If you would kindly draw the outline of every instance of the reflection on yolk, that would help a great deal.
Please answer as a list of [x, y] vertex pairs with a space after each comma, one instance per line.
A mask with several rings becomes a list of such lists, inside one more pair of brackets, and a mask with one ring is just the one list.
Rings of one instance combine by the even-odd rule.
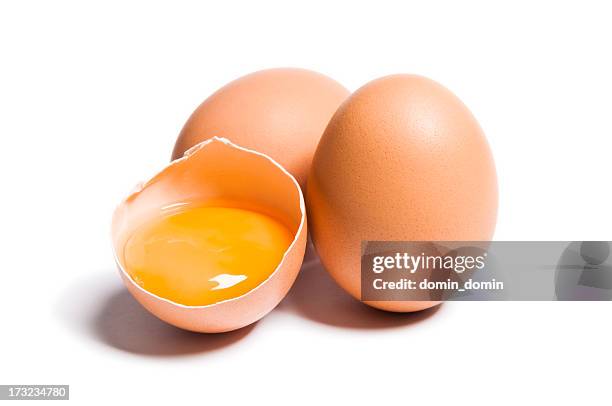
[[183, 210], [157, 219], [137, 229], [125, 245], [124, 258], [126, 271], [136, 283], [146, 290], [156, 295], [184, 305], [198, 306], [211, 304], [245, 294], [260, 284], [276, 269], [294, 237], [283, 224], [268, 216], [257, 212], [238, 208], [210, 207], [196, 207]]

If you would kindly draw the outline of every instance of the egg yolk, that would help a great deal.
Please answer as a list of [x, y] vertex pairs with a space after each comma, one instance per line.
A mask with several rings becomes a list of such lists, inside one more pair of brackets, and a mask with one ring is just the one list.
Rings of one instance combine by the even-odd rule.
[[259, 285], [276, 269], [293, 238], [288, 228], [273, 218], [257, 212], [238, 208], [212, 207], [192, 207], [157, 219], [137, 229], [127, 242], [124, 251], [125, 270], [135, 282], [149, 292], [183, 305], [198, 306], [211, 304], [243, 295]]

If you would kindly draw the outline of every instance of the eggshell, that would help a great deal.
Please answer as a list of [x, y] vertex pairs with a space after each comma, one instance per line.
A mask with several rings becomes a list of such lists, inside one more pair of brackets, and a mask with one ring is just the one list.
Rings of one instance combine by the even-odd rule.
[[335, 81], [324, 75], [304, 69], [281, 68], [259, 71], [242, 77], [221, 88], [202, 103], [193, 113], [184, 126], [176, 142], [172, 156], [173, 160], [180, 157], [184, 151], [196, 144], [213, 136], [223, 136], [244, 147], [266, 154], [277, 161], [296, 177], [300, 185], [304, 186], [316, 146], [328, 122], [338, 107], [349, 95], [348, 90]]
[[[357, 299], [361, 297], [360, 274], [360, 246], [362, 240], [410, 240], [417, 241], [490, 240], [494, 231], [497, 212], [497, 182], [493, 158], [486, 139], [478, 123], [464, 104], [447, 89], [430, 79], [413, 75], [394, 75], [372, 81], [355, 92], [337, 111], [326, 129], [315, 154], [308, 182], [307, 201], [312, 239], [326, 269], [344, 289]], [[366, 303], [380, 309], [401, 312], [417, 311], [433, 306], [438, 302], [379, 301]]]
[[[159, 318], [175, 326], [192, 331], [213, 333], [234, 330], [255, 322], [272, 310], [288, 292], [296, 277], [303, 261], [307, 235], [304, 201], [301, 190], [296, 180], [276, 162], [265, 155], [234, 145], [228, 140], [215, 137], [188, 150], [183, 157], [174, 161], [123, 201], [114, 213], [112, 225], [112, 238], [115, 257], [121, 277], [131, 294], [148, 310]], [[245, 206], [254, 208], [280, 219], [295, 233], [295, 237], [275, 271], [260, 285], [242, 296], [207, 306], [186, 306], [151, 294], [133, 281], [124, 269], [123, 249], [127, 240], [136, 228], [172, 208], [187, 202], [211, 203], [218, 200], [243, 202]]]

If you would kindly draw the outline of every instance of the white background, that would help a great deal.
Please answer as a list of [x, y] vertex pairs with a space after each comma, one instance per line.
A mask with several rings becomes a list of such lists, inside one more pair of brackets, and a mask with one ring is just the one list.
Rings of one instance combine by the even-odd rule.
[[469, 404], [610, 404], [612, 303], [447, 303], [436, 312], [396, 317], [363, 307], [337, 289], [316, 263], [305, 269], [288, 297], [268, 316], [250, 328], [220, 336], [196, 335], [168, 327], [143, 311], [123, 289], [110, 252], [109, 226], [112, 209], [137, 182], [145, 179], [168, 162], [175, 138], [190, 112], [217, 87], [253, 70], [281, 66], [312, 68], [333, 77], [352, 90], [374, 78], [397, 72], [419, 73], [440, 81], [462, 98], [481, 122], [493, 149], [499, 174], [500, 205], [497, 240], [612, 240], [610, 166], [612, 100], [611, 11], [606, 2], [423, 2], [417, 5], [406, 2], [259, 2], [223, 2], [206, 3], [9, 1], [0, 6], [0, 166], [1, 185], [0, 384], [70, 384], [72, 404], [120, 403], [201, 404], [435, 404], [446, 403]]

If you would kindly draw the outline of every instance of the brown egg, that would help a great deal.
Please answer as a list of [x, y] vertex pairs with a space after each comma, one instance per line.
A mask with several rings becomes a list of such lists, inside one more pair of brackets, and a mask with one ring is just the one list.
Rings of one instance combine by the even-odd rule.
[[[417, 241], [490, 240], [494, 232], [497, 210], [497, 183], [493, 158], [486, 139], [478, 123], [464, 104], [447, 89], [430, 79], [413, 75], [393, 75], [372, 81], [355, 92], [337, 111], [327, 127], [316, 151], [308, 181], [307, 198], [311, 235], [323, 264], [339, 285], [357, 299], [361, 297], [360, 272], [360, 245], [362, 240], [410, 240]], [[405, 312], [421, 310], [433, 306], [438, 302], [378, 301], [366, 303], [374, 307], [390, 311]]]
[[[177, 327], [198, 332], [216, 333], [238, 329], [259, 320], [274, 308], [288, 292], [300, 269], [304, 255], [307, 235], [304, 201], [301, 190], [294, 177], [272, 159], [260, 153], [239, 147], [226, 140], [215, 137], [188, 150], [183, 157], [173, 162], [127, 197], [114, 212], [112, 226], [112, 239], [115, 258], [122, 279], [130, 293], [148, 310], [157, 317]], [[153, 293], [131, 276], [126, 258], [126, 247], [136, 230], [183, 205], [193, 205], [224, 204], [228, 201], [235, 202], [239, 207], [252, 208], [277, 219], [287, 226], [293, 238], [277, 266], [262, 283], [245, 293], [206, 305], [185, 305]], [[256, 242], [258, 237], [256, 233], [248, 238]], [[142, 250], [151, 249], [143, 245]]]
[[185, 150], [202, 141], [214, 136], [224, 137], [242, 146], [266, 154], [277, 161], [296, 177], [300, 185], [304, 186], [316, 146], [328, 122], [338, 107], [349, 95], [348, 90], [335, 81], [321, 74], [303, 69], [280, 68], [256, 72], [240, 78], [224, 86], [208, 98], [195, 110], [182, 129], [174, 148], [172, 159], [180, 158]]

